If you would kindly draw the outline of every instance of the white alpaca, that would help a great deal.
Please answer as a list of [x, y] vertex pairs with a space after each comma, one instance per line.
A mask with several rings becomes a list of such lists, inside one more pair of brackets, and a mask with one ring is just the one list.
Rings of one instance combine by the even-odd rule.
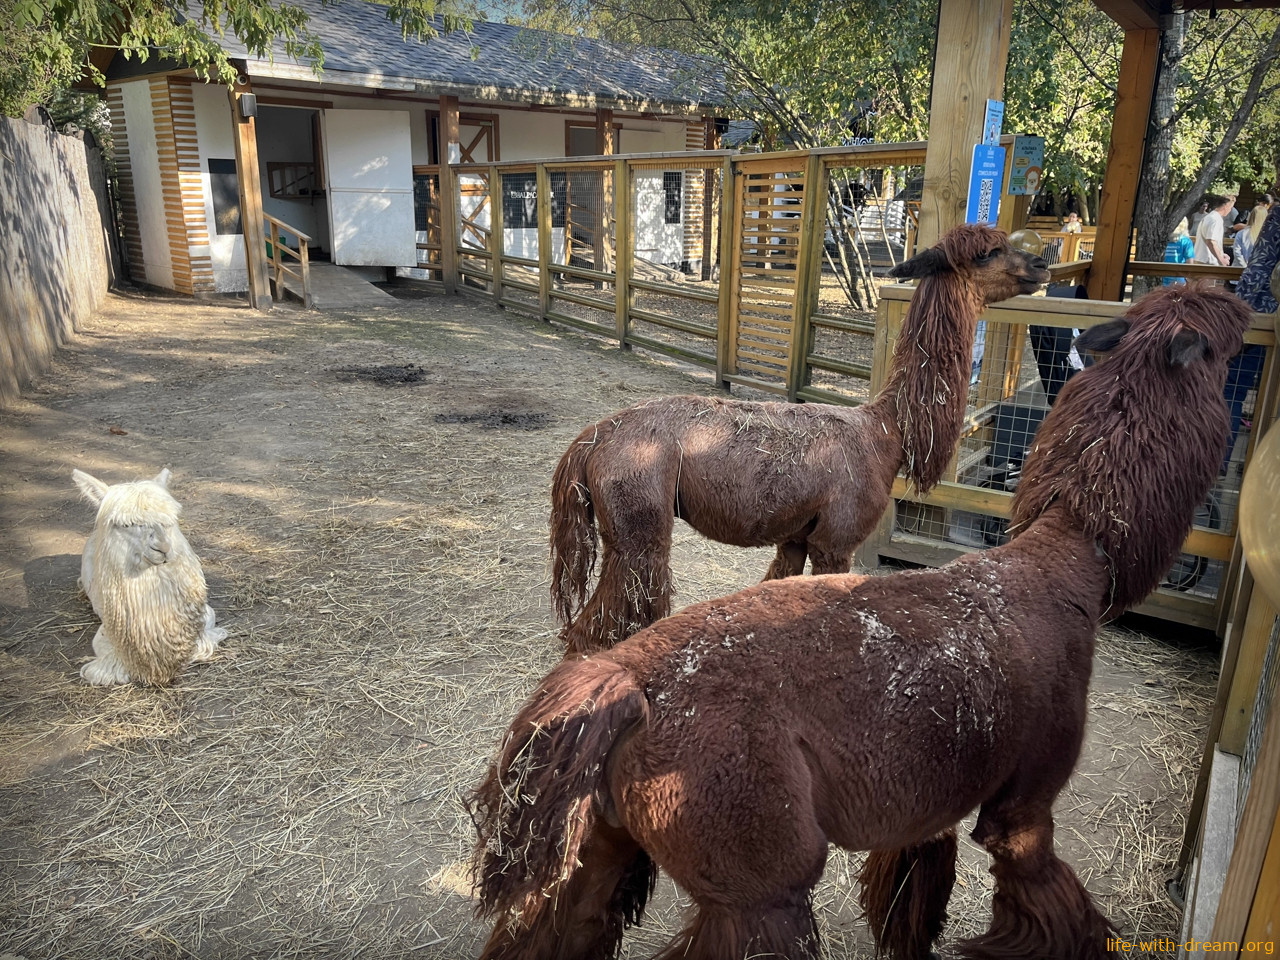
[[94, 658], [81, 668], [82, 679], [97, 686], [137, 681], [165, 685], [189, 662], [208, 660], [228, 631], [215, 626], [215, 612], [207, 605], [207, 588], [201, 565], [178, 526], [182, 508], [167, 490], [171, 471], [164, 469], [153, 479], [110, 486], [80, 470], [73, 470], [73, 480], [88, 499], [99, 505], [96, 521], [83, 553], [80, 584], [102, 622], [93, 640]]

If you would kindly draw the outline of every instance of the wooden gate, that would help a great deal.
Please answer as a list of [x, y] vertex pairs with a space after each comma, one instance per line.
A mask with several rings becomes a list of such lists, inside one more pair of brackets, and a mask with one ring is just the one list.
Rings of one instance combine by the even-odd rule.
[[806, 154], [734, 162], [734, 274], [731, 285], [730, 348], [725, 379], [795, 398], [803, 383], [808, 336], [807, 309], [799, 309], [814, 297], [817, 260], [813, 224], [823, 195], [825, 174], [821, 161]]

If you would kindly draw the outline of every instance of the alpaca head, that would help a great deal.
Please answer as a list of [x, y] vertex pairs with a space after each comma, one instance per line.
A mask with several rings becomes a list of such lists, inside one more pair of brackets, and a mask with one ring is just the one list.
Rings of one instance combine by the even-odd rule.
[[1122, 318], [1087, 329], [1076, 341], [1079, 348], [1108, 353], [1106, 359], [1070, 379], [1037, 435], [1012, 504], [1014, 530], [1020, 529], [1053, 505], [1063, 508], [1109, 559], [1113, 578], [1103, 606], [1117, 613], [1138, 602], [1155, 587], [1179, 551], [1195, 514], [1219, 472], [1229, 422], [1223, 394], [1230, 359], [1240, 350], [1250, 319], [1250, 307], [1224, 289], [1177, 284], [1155, 289], [1132, 306]]
[[983, 225], [965, 224], [948, 231], [936, 244], [889, 270], [889, 276], [899, 279], [921, 279], [948, 276], [973, 287], [984, 306], [1021, 294], [1031, 294], [1051, 279], [1045, 262], [1041, 257], [1013, 248], [1004, 232]]
[[180, 541], [179, 520], [182, 508], [167, 490], [171, 472], [165, 468], [154, 479], [109, 485], [79, 470], [73, 470], [73, 479], [86, 498], [99, 506], [94, 529], [103, 537], [103, 549], [109, 551], [120, 566], [135, 573], [165, 563], [170, 559], [175, 542]]

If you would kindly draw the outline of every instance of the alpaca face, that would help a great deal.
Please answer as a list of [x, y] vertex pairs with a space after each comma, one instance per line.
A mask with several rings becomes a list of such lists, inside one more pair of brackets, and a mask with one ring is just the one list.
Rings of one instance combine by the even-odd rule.
[[981, 225], [961, 225], [947, 232], [937, 244], [890, 270], [890, 276], [901, 279], [919, 279], [949, 275], [972, 287], [985, 306], [1018, 295], [1032, 293], [1051, 279], [1047, 265], [1041, 257], [1012, 247], [1005, 232]]
[[110, 525], [109, 537], [119, 541], [118, 547], [127, 567], [136, 571], [167, 562], [172, 547], [172, 540], [169, 530], [162, 524], [139, 524]]

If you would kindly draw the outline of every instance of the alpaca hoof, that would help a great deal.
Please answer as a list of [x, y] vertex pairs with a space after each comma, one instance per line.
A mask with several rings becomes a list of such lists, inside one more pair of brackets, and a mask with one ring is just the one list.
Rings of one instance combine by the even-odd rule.
[[117, 663], [106, 661], [101, 658], [95, 658], [82, 666], [80, 670], [80, 677], [90, 685], [99, 686], [109, 686], [129, 683], [131, 679], [127, 672]]

